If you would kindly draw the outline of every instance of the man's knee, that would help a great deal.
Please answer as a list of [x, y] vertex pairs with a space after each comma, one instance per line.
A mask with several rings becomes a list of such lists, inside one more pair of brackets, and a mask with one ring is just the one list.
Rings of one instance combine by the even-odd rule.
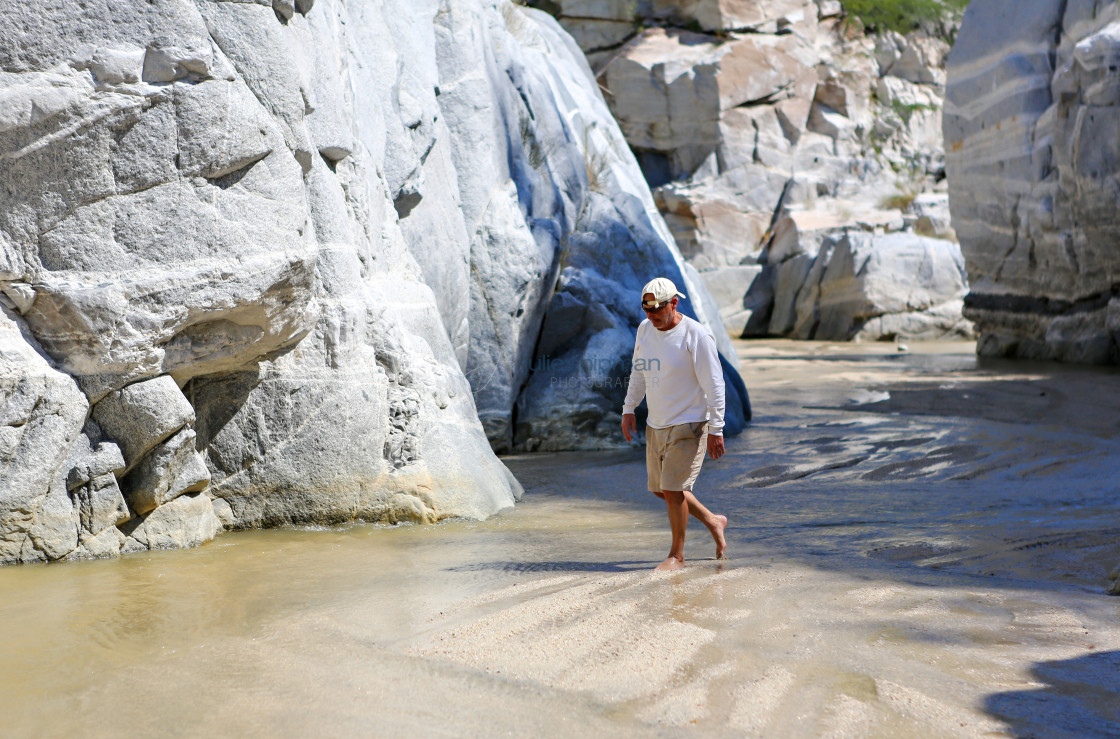
[[685, 495], [683, 491], [663, 491], [660, 495], [663, 499], [672, 504], [680, 504], [685, 499]]

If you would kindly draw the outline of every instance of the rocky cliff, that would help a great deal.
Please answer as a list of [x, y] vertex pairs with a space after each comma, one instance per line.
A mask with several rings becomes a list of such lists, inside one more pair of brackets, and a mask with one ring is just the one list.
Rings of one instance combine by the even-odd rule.
[[979, 353], [991, 356], [1012, 356], [1095, 363], [1120, 361], [1120, 265], [1117, 174], [1120, 158], [1115, 129], [1120, 100], [1117, 72], [1120, 61], [1120, 12], [1116, 3], [1103, 0], [1043, 0], [1027, 3], [1004, 0], [975, 0], [969, 7], [949, 61], [944, 126], [953, 225], [959, 235], [971, 286], [965, 309], [980, 329]]
[[871, 33], [836, 0], [535, 0], [535, 4], [551, 11], [582, 45], [685, 257], [712, 293], [727, 330], [735, 335], [771, 335], [832, 340], [972, 336], [972, 326], [960, 315], [966, 286], [963, 261], [949, 224], [940, 127], [948, 28], [938, 26], [905, 35], [884, 29]]
[[[499, 0], [397, 0], [352, 4], [340, 0], [174, 1], [130, 4], [47, 2], [5, 4], [0, 32], [0, 563], [109, 555], [130, 550], [198, 544], [224, 528], [360, 519], [430, 521], [449, 516], [483, 517], [512, 504], [521, 489], [491, 450], [595, 447], [614, 442], [643, 281], [662, 273], [684, 285], [691, 313], [702, 320], [715, 315], [703, 287], [686, 268], [579, 49], [549, 16]], [[741, 428], [749, 409], [738, 372], [728, 363], [731, 429]]]

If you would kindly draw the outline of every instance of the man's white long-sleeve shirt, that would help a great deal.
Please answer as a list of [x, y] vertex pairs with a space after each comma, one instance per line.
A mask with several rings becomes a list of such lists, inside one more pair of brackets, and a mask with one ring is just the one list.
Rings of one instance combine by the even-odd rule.
[[724, 423], [725, 393], [723, 374], [714, 339], [705, 326], [683, 314], [679, 323], [668, 331], [660, 331], [646, 318], [638, 328], [629, 383], [623, 409], [623, 414], [632, 413], [645, 396], [649, 411], [647, 425], [654, 428], [664, 428], [685, 423], [707, 421], [710, 435], [722, 435]]

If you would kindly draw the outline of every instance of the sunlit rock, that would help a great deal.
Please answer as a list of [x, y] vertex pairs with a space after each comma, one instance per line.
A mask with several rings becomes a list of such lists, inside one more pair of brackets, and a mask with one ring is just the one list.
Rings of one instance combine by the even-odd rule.
[[123, 546], [124, 551], [194, 547], [213, 539], [221, 527], [213, 511], [210, 498], [202, 493], [180, 497], [144, 516], [133, 519], [121, 529], [128, 538]]

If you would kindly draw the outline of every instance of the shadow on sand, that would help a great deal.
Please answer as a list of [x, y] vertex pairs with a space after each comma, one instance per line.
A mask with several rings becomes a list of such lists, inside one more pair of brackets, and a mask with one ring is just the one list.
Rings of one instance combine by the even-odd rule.
[[1116, 697], [1120, 692], [1120, 651], [1102, 651], [1071, 659], [1039, 663], [1032, 670], [1033, 676], [1046, 686], [1038, 689], [1006, 692], [993, 695], [985, 699], [985, 710], [993, 716], [1007, 722], [1016, 737], [1120, 737], [1120, 704]]

